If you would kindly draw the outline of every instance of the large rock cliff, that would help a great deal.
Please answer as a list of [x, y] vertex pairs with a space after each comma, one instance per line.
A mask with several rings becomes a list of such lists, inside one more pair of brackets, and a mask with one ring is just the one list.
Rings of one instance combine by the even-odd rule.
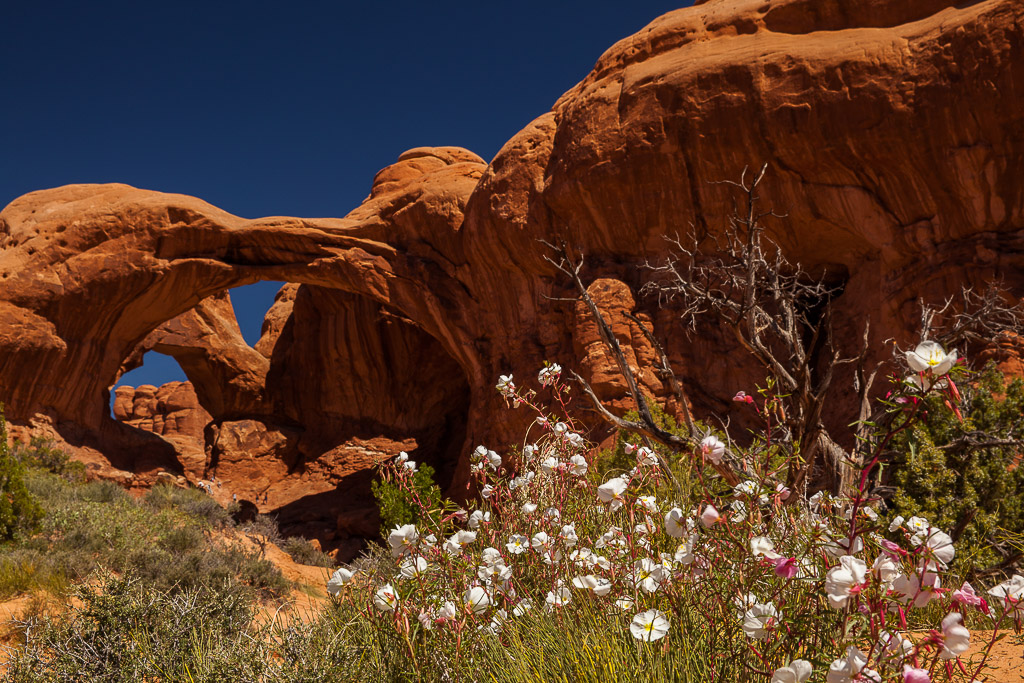
[[[637, 365], [648, 366], [653, 350], [624, 314], [636, 311], [652, 323], [699, 411], [729, 411], [728, 395], [761, 379], [714, 330], [688, 338], [675, 323], [676, 312], [638, 296], [647, 274], [642, 266], [666, 254], [666, 236], [720, 229], [733, 206], [729, 186], [713, 182], [737, 178], [745, 167], [769, 165], [762, 201], [788, 217], [770, 222], [771, 237], [809, 272], [828, 275], [844, 291], [836, 300], [839, 342], [853, 352], [862, 320], [872, 319], [872, 351], [880, 358], [891, 353], [884, 340], [913, 341], [918, 297], [934, 301], [999, 277], [1018, 297], [1024, 289], [1024, 116], [1024, 5], [1016, 0], [875, 0], [853, 4], [829, 0], [713, 0], [663, 16], [606, 51], [589, 75], [507, 143], [490, 163], [455, 147], [413, 149], [376, 175], [368, 199], [342, 219], [238, 218], [197, 199], [115, 185], [76, 185], [26, 194], [0, 212], [0, 396], [14, 425], [55, 434], [101, 473], [148, 485], [160, 470], [218, 476], [243, 498], [268, 497], [264, 507], [333, 541], [370, 532], [375, 521], [367, 500], [368, 467], [404, 448], [436, 467], [451, 492], [464, 491], [467, 454], [478, 441], [496, 447], [521, 439], [526, 416], [508, 412], [492, 386], [500, 373], [529, 379], [545, 359], [580, 368], [612, 404], [629, 407], [587, 316], [570, 301], [571, 287], [546, 260], [539, 239], [563, 240], [587, 257], [584, 275]], [[175, 356], [187, 373], [199, 405], [182, 418], [182, 387], [167, 393], [161, 418], [140, 412], [152, 389], [118, 393], [122, 423], [109, 417], [108, 390], [150, 348]], [[286, 281], [255, 348], [244, 344], [223, 291], [260, 280]], [[1020, 359], [1018, 340], [1006, 338], [989, 355]], [[640, 379], [653, 395], [668, 396], [658, 376], [647, 371]], [[178, 442], [143, 434], [133, 424], [165, 436], [181, 416]], [[210, 416], [197, 435], [196, 415]]]

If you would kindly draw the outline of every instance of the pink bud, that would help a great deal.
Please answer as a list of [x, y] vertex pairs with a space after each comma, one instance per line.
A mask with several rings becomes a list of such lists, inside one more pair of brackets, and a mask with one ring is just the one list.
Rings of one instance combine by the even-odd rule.
[[774, 560], [774, 570], [777, 576], [788, 579], [792, 578], [798, 573], [797, 561], [795, 557], [781, 557]]
[[701, 515], [701, 522], [706, 527], [710, 527], [717, 523], [720, 519], [720, 514], [714, 506], [709, 504], [705, 509]]

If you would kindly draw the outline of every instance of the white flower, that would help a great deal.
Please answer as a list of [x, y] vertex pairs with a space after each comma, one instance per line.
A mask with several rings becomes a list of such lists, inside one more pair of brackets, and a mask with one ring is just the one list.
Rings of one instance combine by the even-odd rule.
[[581, 448], [585, 443], [583, 436], [574, 432], [570, 432], [566, 434], [565, 438], [571, 447], [576, 448]]
[[942, 621], [943, 642], [944, 648], [940, 655], [941, 659], [953, 659], [964, 653], [970, 646], [970, 633], [962, 624], [962, 615], [958, 612], [951, 612]]
[[670, 626], [670, 622], [663, 613], [656, 609], [652, 609], [635, 615], [630, 625], [630, 630], [635, 639], [647, 642], [652, 642], [660, 639], [667, 635]]
[[530, 540], [524, 535], [515, 534], [511, 536], [509, 541], [506, 545], [506, 547], [512, 554], [522, 554], [528, 549]]
[[775, 552], [773, 541], [764, 536], [750, 538], [750, 545], [751, 551], [754, 556], [763, 556], [769, 559], [776, 559], [781, 556]]
[[919, 545], [921, 541], [920, 538], [923, 534], [926, 534], [930, 527], [929, 521], [923, 517], [913, 516], [906, 523], [907, 529], [918, 539], [915, 545]]
[[548, 551], [552, 545], [552, 540], [546, 532], [542, 531], [534, 535], [531, 542], [532, 547], [538, 552], [543, 553]]
[[546, 474], [552, 474], [558, 467], [559, 462], [555, 457], [549, 456], [544, 460], [540, 464], [540, 470]]
[[568, 524], [563, 526], [558, 538], [562, 541], [566, 548], [570, 548], [576, 545], [578, 539], [574, 524]]
[[395, 460], [396, 464], [403, 464], [409, 460], [409, 456], [407, 452], [401, 451], [398, 456], [396, 456]]
[[793, 661], [788, 665], [775, 670], [770, 683], [805, 683], [811, 675], [813, 668], [810, 662], [806, 660], [798, 659]]
[[542, 368], [538, 374], [538, 382], [543, 386], [547, 386], [555, 383], [560, 375], [562, 369], [560, 365], [553, 363]]
[[375, 592], [373, 601], [378, 610], [385, 611], [395, 611], [398, 602], [397, 596], [393, 587], [391, 584], [387, 584]]
[[574, 455], [569, 459], [570, 465], [570, 472], [575, 475], [582, 476], [586, 474], [588, 470], [588, 464], [585, 457], [581, 455]]
[[923, 608], [933, 599], [937, 597], [936, 591], [941, 587], [941, 582], [933, 564], [922, 567], [921, 574], [915, 573], [910, 576], [901, 575], [894, 580], [893, 589], [902, 594], [902, 602], [913, 600], [914, 607]]
[[394, 557], [400, 557], [411, 552], [415, 549], [418, 539], [418, 532], [414, 524], [407, 524], [402, 526], [396, 526], [389, 534], [389, 543]]
[[448, 539], [445, 544], [445, 548], [450, 556], [455, 556], [462, 552], [463, 547], [476, 540], [477, 532], [463, 530], [459, 530]]
[[668, 535], [674, 538], [683, 538], [686, 530], [680, 522], [684, 519], [682, 510], [677, 507], [673, 507], [666, 514], [664, 519], [665, 523], [665, 530]]
[[883, 629], [879, 632], [878, 649], [883, 652], [889, 657], [901, 662], [914, 651], [914, 644], [900, 634], [893, 634]]
[[647, 466], [652, 466], [658, 463], [658, 459], [653, 451], [645, 446], [640, 446], [636, 451], [637, 460], [639, 464]]
[[907, 352], [906, 356], [908, 364], [915, 372], [929, 372], [934, 376], [946, 375], [957, 360], [957, 351], [953, 350], [948, 353], [938, 344], [932, 341], [924, 341], [917, 346], [914, 351]]
[[607, 579], [593, 575], [575, 577], [572, 582], [575, 587], [592, 591], [595, 595], [602, 596], [607, 595], [611, 590], [612, 586], [611, 582]]
[[522, 512], [526, 515], [531, 515], [537, 510], [538, 506], [536, 503], [526, 502], [521, 507]]
[[770, 630], [777, 626], [782, 615], [772, 603], [756, 603], [744, 612], [742, 628], [747, 637], [760, 640], [766, 638]]
[[571, 594], [567, 587], [557, 586], [554, 590], [548, 592], [545, 601], [545, 606], [546, 610], [550, 611], [554, 608], [561, 607], [567, 604], [571, 601]]
[[1012, 578], [1005, 581], [989, 590], [988, 593], [994, 597], [1001, 599], [1005, 607], [1010, 614], [1020, 614], [1024, 613], [1024, 577], [1015, 574]]
[[709, 459], [713, 463], [717, 465], [721, 464], [722, 458], [725, 452], [725, 444], [713, 435], [709, 435], [702, 440], [701, 445], [701, 453]]
[[837, 609], [844, 607], [852, 593], [866, 581], [867, 567], [862, 560], [849, 556], [841, 556], [840, 565], [828, 571], [825, 583], [825, 588], [830, 606]]
[[478, 528], [480, 524], [490, 522], [491, 516], [490, 512], [487, 512], [479, 510], [474, 510], [472, 514], [469, 516], [468, 523], [469, 528], [474, 530]]
[[692, 564], [696, 558], [693, 551], [694, 541], [694, 535], [685, 536], [683, 543], [679, 544], [676, 549], [673, 557], [674, 561], [684, 565]]
[[657, 504], [656, 497], [651, 495], [644, 496], [639, 496], [636, 501], [637, 505], [652, 513], [658, 513], [659, 509]]
[[402, 463], [402, 467], [407, 470], [414, 472], [417, 470], [417, 465], [416, 461], [411, 460], [407, 460]]
[[653, 593], [657, 591], [662, 583], [668, 578], [668, 573], [663, 565], [649, 558], [642, 558], [634, 564], [634, 568], [632, 573], [629, 577], [634, 585], [641, 588], [648, 593]]
[[597, 493], [599, 500], [604, 503], [610, 503], [613, 511], [619, 509], [623, 503], [622, 495], [628, 487], [628, 482], [621, 477], [615, 477], [597, 487]]
[[700, 519], [703, 526], [710, 527], [717, 523], [720, 519], [720, 514], [714, 506], [709, 504], [702, 513]]
[[530, 611], [533, 607], [532, 602], [528, 599], [524, 598], [517, 604], [512, 613], [514, 617], [520, 617]]
[[327, 584], [327, 590], [330, 595], [338, 595], [341, 591], [342, 587], [351, 581], [353, 577], [357, 572], [349, 570], [345, 568], [338, 568], [332, 575]]
[[625, 612], [632, 610], [634, 606], [634, 602], [632, 598], [626, 597], [622, 597], [615, 600], [615, 605], [620, 611]]
[[897, 515], [892, 521], [889, 526], [889, 531], [894, 532], [902, 526], [905, 520], [905, 518], [901, 515]]
[[513, 382], [513, 374], [501, 375], [495, 389], [501, 392], [501, 394], [507, 398], [512, 397], [515, 391], [515, 386]]
[[849, 646], [845, 658], [834, 660], [830, 665], [826, 679], [827, 683], [850, 683], [858, 674], [871, 680], [880, 682], [881, 678], [876, 672], [865, 668], [867, 661], [866, 655], [854, 646]]
[[900, 568], [891, 558], [885, 555], [879, 555], [876, 559], [872, 566], [872, 570], [879, 579], [880, 583], [887, 589], [891, 589], [895, 580], [900, 574]]
[[399, 570], [399, 578], [407, 579], [422, 576], [428, 569], [428, 562], [424, 557], [420, 556], [408, 557], [401, 562]]
[[493, 493], [494, 488], [491, 484], [487, 484], [482, 487], [480, 493], [481, 497], [485, 499], [489, 499]]
[[947, 567], [954, 557], [955, 549], [951, 537], [944, 532], [934, 529], [932, 529], [925, 541], [926, 546], [930, 549], [932, 556], [939, 562], [942, 567]]
[[484, 613], [490, 605], [490, 599], [483, 587], [475, 586], [465, 591], [463, 598], [463, 608], [478, 615]]

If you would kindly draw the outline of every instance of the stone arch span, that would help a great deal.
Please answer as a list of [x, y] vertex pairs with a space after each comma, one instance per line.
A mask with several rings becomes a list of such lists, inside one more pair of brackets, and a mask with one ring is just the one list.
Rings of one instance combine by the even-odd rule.
[[[472, 378], [483, 374], [474, 346], [465, 288], [426, 255], [458, 228], [463, 205], [480, 172], [481, 161], [468, 153], [430, 167], [441, 172], [442, 197], [435, 196], [430, 177], [419, 183], [411, 199], [394, 180], [345, 219], [239, 218], [194, 198], [140, 190], [123, 185], [71, 186], [26, 195], [8, 206], [0, 217], [0, 239], [8, 257], [0, 262], [0, 284], [12, 295], [0, 304], [13, 323], [1, 340], [0, 373], [8, 416], [14, 422], [47, 428], [70, 444], [99, 452], [117, 468], [137, 470], [169, 465], [165, 453], [140, 457], [140, 439], [107, 416], [108, 390], [139, 353], [153, 347], [187, 361], [188, 349], [169, 340], [165, 327], [231, 288], [267, 279], [297, 284], [298, 302], [307, 316], [331, 309], [348, 315], [348, 332], [375, 316], [387, 318], [379, 327], [403, 332], [377, 335], [376, 342], [435, 354], [437, 364], [466, 398], [443, 400], [467, 411]], [[239, 404], [237, 395], [206, 402], [219, 419], [284, 414], [286, 422], [298, 422], [277, 382], [278, 394], [264, 396], [262, 405]], [[380, 216], [400, 204], [408, 217], [406, 225]], [[465, 193], [451, 193], [451, 175], [467, 177]], [[271, 350], [269, 361], [287, 356], [287, 350]], [[287, 379], [287, 369], [270, 362], [271, 369]], [[431, 370], [428, 358], [420, 358], [421, 370]], [[361, 415], [363, 424], [374, 423], [373, 416]], [[408, 415], [398, 411], [398, 423]]]

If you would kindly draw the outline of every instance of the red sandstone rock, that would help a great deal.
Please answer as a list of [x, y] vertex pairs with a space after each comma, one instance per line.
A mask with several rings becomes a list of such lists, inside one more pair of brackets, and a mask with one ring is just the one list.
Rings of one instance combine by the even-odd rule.
[[[376, 175], [368, 199], [343, 219], [238, 218], [193, 198], [112, 185], [81, 185], [30, 193], [0, 212], [0, 395], [15, 426], [58, 433], [99, 469], [145, 486], [160, 468], [186, 469], [180, 454], [165, 442], [108, 419], [106, 396], [127, 358], [155, 346], [195, 360], [186, 370], [215, 422], [204, 435], [240, 495], [255, 496], [267, 482], [272, 503], [296, 525], [314, 519], [324, 538], [339, 528], [364, 530], [368, 468], [401, 442], [450, 469], [453, 493], [464, 490], [466, 453], [479, 441], [496, 448], [520, 438], [527, 414], [507, 411], [493, 387], [497, 375], [510, 372], [524, 385], [545, 359], [582, 367], [608, 397], [621, 402], [621, 390], [583, 315], [557, 297], [573, 296], [570, 286], [544, 259], [537, 238], [564, 239], [587, 257], [584, 279], [599, 294], [637, 365], [649, 367], [650, 349], [621, 314], [630, 309], [649, 318], [700, 411], [728, 408], [727, 396], [762, 379], [713, 328], [687, 337], [673, 321], [677, 312], [632, 297], [647, 276], [642, 265], [667, 253], [666, 235], [719, 229], [731, 208], [730, 189], [712, 181], [737, 179], [744, 167], [770, 164], [763, 201], [789, 217], [770, 224], [771, 236], [802, 266], [846, 285], [836, 303], [837, 338], [848, 352], [857, 344], [860, 322], [870, 315], [877, 359], [890, 355], [882, 340], [916, 341], [916, 297], [936, 299], [1001, 276], [1017, 297], [1024, 289], [1024, 191], [1019, 181], [1024, 142], [1019, 113], [1024, 83], [1024, 6], [1016, 0], [870, 0], [854, 7], [831, 0], [713, 0], [668, 14], [608, 49], [585, 79], [506, 144], [490, 164], [459, 148], [418, 148]], [[226, 309], [207, 297], [261, 279], [288, 281], [254, 350], [240, 347]], [[846, 420], [850, 409], [839, 400], [833, 418]], [[644, 373], [643, 383], [658, 396], [658, 381]], [[384, 438], [391, 446], [367, 449], [372, 438]]]

